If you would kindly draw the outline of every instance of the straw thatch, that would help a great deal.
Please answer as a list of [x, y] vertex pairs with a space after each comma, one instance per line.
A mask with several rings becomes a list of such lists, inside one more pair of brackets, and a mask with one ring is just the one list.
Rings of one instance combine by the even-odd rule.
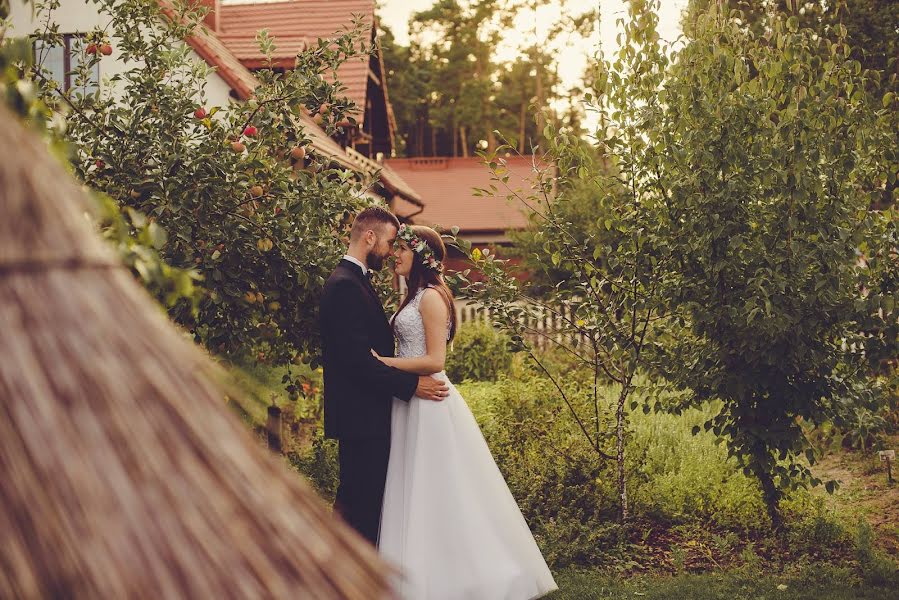
[[91, 229], [83, 193], [37, 138], [26, 132], [6, 109], [0, 109], [0, 292], [0, 598], [71, 597], [106, 598], [380, 598], [388, 595], [386, 569], [372, 549], [334, 517], [301, 479], [258, 445], [225, 405], [213, 363], [185, 339]]

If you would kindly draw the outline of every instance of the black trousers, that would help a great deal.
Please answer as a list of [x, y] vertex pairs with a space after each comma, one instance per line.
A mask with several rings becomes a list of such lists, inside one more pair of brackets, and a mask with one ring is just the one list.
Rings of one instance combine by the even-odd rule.
[[389, 454], [390, 444], [389, 438], [340, 439], [339, 444], [339, 484], [334, 507], [349, 524], [372, 544], [377, 545]]

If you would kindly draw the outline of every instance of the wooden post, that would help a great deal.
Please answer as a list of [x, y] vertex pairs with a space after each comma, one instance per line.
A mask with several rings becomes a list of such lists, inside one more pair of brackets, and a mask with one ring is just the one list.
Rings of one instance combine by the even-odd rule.
[[895, 450], [886, 450], [884, 451], [879, 451], [878, 455], [879, 454], [881, 461], [886, 463], [886, 465], [888, 476], [888, 482], [891, 484], [895, 483], [892, 474], [891, 467], [891, 463], [895, 458]]
[[270, 450], [278, 453], [282, 453], [282, 420], [281, 409], [275, 405], [270, 405], [267, 410], [268, 415], [266, 428], [268, 445]]

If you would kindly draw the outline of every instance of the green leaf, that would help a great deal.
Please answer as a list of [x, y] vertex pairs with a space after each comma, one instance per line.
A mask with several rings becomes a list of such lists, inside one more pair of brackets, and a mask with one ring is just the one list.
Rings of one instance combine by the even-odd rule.
[[142, 213], [130, 207], [126, 207], [127, 212], [130, 220], [136, 229], [141, 229], [145, 227], [147, 223], [147, 217]]
[[148, 234], [149, 234], [152, 246], [157, 250], [161, 250], [166, 245], [168, 237], [167, 232], [155, 222], [151, 222], [148, 227]]

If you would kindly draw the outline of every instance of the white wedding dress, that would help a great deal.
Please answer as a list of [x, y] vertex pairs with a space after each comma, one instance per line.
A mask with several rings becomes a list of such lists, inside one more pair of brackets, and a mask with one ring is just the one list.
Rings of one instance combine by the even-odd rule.
[[[467, 404], [442, 371], [437, 376], [449, 385], [449, 396], [439, 403], [414, 397], [408, 402], [393, 399], [391, 443], [380, 533], [379, 549], [383, 556], [400, 568], [401, 578], [396, 585], [403, 600], [530, 600], [558, 588]], [[419, 309], [424, 288], [394, 318], [400, 358], [426, 355], [425, 333]]]

